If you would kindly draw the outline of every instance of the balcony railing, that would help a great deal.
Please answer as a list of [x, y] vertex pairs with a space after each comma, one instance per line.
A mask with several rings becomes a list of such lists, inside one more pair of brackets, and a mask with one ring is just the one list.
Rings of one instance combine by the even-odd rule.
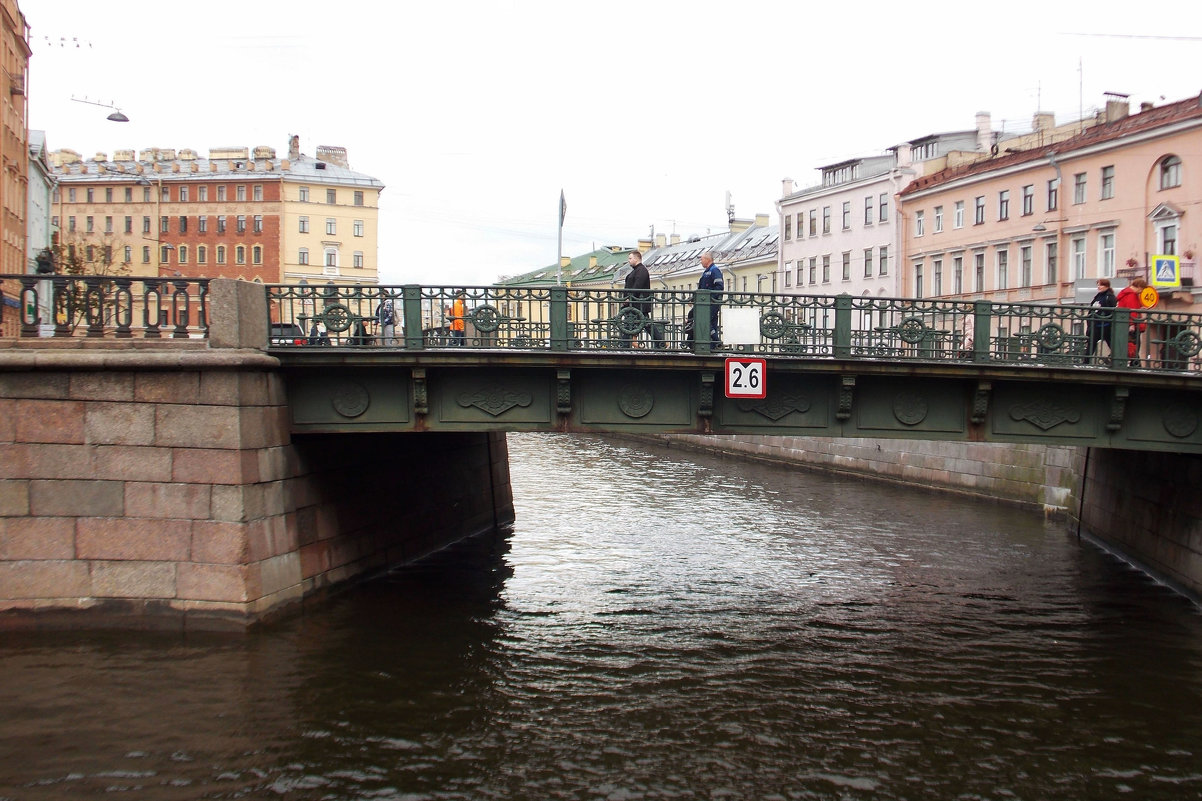
[[[274, 346], [293, 348], [335, 347], [421, 350], [463, 348], [541, 350], [554, 352], [623, 351], [651, 354], [710, 353], [901, 361], [933, 361], [1196, 371], [1202, 370], [1202, 315], [1158, 310], [1099, 309], [1090, 306], [882, 298], [675, 291], [629, 292], [623, 289], [582, 289], [563, 286], [527, 288], [484, 287], [354, 286], [328, 284], [323, 286], [268, 285], [269, 319], [299, 333], [297, 337], [273, 337]], [[393, 304], [395, 324], [391, 338], [378, 321], [381, 303]], [[719, 321], [718, 341], [711, 341], [709, 322], [716, 307]]]

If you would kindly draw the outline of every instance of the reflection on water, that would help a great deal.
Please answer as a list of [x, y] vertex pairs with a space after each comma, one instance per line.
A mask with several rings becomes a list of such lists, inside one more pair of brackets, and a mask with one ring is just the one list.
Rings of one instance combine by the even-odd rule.
[[1202, 618], [1191, 605], [1041, 519], [1003, 507], [850, 480], [582, 437], [523, 435], [510, 437], [517, 524], [509, 538], [468, 542], [290, 621], [246, 637], [133, 634], [4, 634], [0, 644], [0, 799], [63, 799], [97, 794], [150, 799], [246, 798], [329, 799], [626, 799], [709, 798], [890, 799], [949, 798], [1177, 799], [1202, 796]]

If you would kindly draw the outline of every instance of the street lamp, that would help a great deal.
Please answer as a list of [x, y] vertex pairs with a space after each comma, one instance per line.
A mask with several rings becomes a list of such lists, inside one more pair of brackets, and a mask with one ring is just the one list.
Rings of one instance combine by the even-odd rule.
[[80, 102], [105, 108], [114, 109], [106, 118], [107, 120], [115, 122], [129, 122], [129, 118], [114, 104], [94, 101], [72, 97], [71, 100], [75, 102]]

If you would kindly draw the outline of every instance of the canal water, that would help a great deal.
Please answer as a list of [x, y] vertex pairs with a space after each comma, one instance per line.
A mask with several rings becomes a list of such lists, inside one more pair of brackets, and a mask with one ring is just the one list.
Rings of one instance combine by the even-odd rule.
[[540, 799], [1180, 799], [1202, 797], [1202, 617], [1196, 607], [1041, 517], [993, 504], [618, 441], [550, 435], [510, 437], [517, 524], [510, 535], [467, 542], [295, 618], [247, 636], [84, 633], [0, 634], [0, 798], [11, 799]]

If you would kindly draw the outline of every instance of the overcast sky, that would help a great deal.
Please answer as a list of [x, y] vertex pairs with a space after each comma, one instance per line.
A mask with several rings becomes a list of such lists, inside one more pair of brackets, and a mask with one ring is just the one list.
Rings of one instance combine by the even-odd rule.
[[[346, 146], [352, 168], [382, 179], [380, 252], [384, 283], [479, 284], [555, 263], [559, 190], [567, 195], [564, 256], [609, 244], [632, 245], [652, 231], [687, 236], [725, 230], [727, 191], [740, 218], [774, 211], [784, 177], [812, 186], [818, 165], [880, 153], [893, 144], [935, 132], [971, 129], [977, 111], [991, 111], [995, 127], [1028, 127], [1036, 109], [1054, 112], [1059, 123], [1103, 104], [1105, 91], [1129, 94], [1131, 103], [1177, 101], [1202, 91], [1202, 16], [1193, 0], [939, 4], [889, 3], [777, 3], [527, 0], [434, 2], [211, 0], [201, 4], [152, 1], [18, 0], [31, 28], [30, 127], [45, 130], [51, 149], [70, 148], [86, 156], [123, 148], [193, 148], [205, 156], [211, 147], [268, 145], [285, 155], [289, 135], [297, 134], [308, 156], [320, 145]], [[131, 122], [108, 123], [106, 109], [72, 101], [72, 97], [118, 105]]]

